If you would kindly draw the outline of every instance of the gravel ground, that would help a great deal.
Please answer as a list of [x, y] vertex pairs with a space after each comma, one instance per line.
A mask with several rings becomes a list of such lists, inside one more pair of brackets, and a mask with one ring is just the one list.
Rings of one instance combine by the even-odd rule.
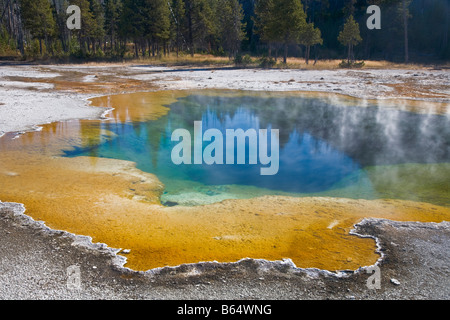
[[[374, 284], [371, 277], [376, 277], [365, 269], [335, 273], [313, 269], [297, 269], [289, 260], [273, 262], [261, 260], [244, 259], [236, 263], [222, 264], [213, 262], [152, 270], [147, 272], [136, 272], [123, 267], [124, 258], [116, 255], [114, 250], [102, 244], [92, 244], [88, 238], [48, 229], [42, 222], [37, 222], [23, 214], [23, 205], [0, 203], [1, 254], [0, 259], [0, 299], [40, 299], [71, 299], [96, 300], [100, 299], [191, 300], [330, 300], [377, 300], [382, 299], [397, 300], [414, 299], [421, 300], [450, 299], [450, 222], [439, 223], [394, 222], [387, 220], [368, 219], [355, 226], [355, 233], [376, 238], [381, 256], [377, 264], [380, 272], [380, 289], [370, 288], [366, 284]], [[68, 272], [71, 266], [79, 267], [79, 278]]]

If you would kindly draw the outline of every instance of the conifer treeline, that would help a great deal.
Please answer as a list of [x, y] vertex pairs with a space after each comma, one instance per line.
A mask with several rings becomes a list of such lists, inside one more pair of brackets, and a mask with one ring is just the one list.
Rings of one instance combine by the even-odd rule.
[[[185, 54], [204, 53], [235, 57], [241, 52], [278, 57], [282, 57], [284, 61], [290, 56], [319, 59], [349, 58], [398, 60], [421, 59], [449, 59], [449, 2], [445, 0], [0, 0], [0, 56], [19, 52], [23, 55], [43, 56], [108, 57], [156, 57], [170, 54]], [[382, 30], [370, 30], [366, 28], [367, 8], [371, 3], [382, 7]], [[69, 16], [65, 11], [69, 5], [77, 5], [81, 10], [81, 30], [70, 30], [65, 26]]]

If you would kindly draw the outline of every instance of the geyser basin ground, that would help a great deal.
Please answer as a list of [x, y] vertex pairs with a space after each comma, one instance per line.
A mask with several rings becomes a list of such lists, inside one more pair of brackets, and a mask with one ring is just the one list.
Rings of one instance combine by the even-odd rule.
[[[217, 91], [213, 92], [171, 92], [122, 95], [93, 99], [94, 106], [116, 108], [108, 121], [72, 121], [46, 125], [41, 132], [28, 133], [13, 141], [9, 134], [0, 141], [2, 170], [0, 200], [24, 203], [33, 218], [45, 221], [50, 227], [89, 236], [112, 247], [131, 249], [127, 267], [139, 270], [204, 261], [232, 262], [246, 257], [273, 260], [291, 258], [298, 267], [314, 267], [331, 270], [352, 269], [372, 264], [378, 259], [374, 240], [359, 238], [349, 233], [355, 223], [366, 217], [384, 218], [407, 221], [440, 222], [449, 218], [449, 116], [414, 112], [381, 107], [357, 100], [339, 99], [335, 96], [317, 97], [301, 94], [271, 94]], [[279, 127], [281, 146], [280, 176], [261, 181], [246, 167], [244, 179], [238, 166], [224, 173], [213, 167], [194, 167], [184, 168], [172, 166], [169, 157], [171, 129], [188, 128], [196, 120], [203, 120], [207, 126], [224, 129], [229, 127]], [[163, 203], [178, 204], [171, 208], [161, 205], [161, 198]]]

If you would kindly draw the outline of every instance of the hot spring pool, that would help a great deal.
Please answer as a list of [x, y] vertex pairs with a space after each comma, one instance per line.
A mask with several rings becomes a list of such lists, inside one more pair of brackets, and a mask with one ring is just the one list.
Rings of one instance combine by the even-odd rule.
[[[17, 137], [10, 133], [0, 138], [0, 201], [23, 203], [27, 214], [54, 229], [92, 237], [93, 242], [105, 243], [112, 248], [127, 248], [127, 267], [139, 270], [207, 261], [234, 262], [244, 258], [265, 259], [271, 261], [289, 258], [299, 267], [332, 270], [353, 270], [375, 263], [379, 257], [374, 239], [351, 235], [354, 225], [366, 217], [406, 221], [437, 222], [450, 220], [450, 113], [438, 113], [419, 102], [419, 110], [381, 101], [374, 102], [327, 94], [245, 92], [227, 91], [199, 91], [195, 92], [159, 92], [126, 94], [93, 98], [92, 105], [116, 109], [104, 120], [73, 120], [44, 125], [41, 131], [29, 132]], [[260, 175], [262, 163], [228, 164], [173, 164], [172, 153], [178, 142], [172, 140], [173, 131], [183, 129], [195, 138], [194, 122], [201, 122], [202, 134], [214, 129], [218, 136], [225, 137], [227, 130], [278, 130], [278, 169], [275, 175]], [[239, 150], [255, 150], [249, 139], [223, 151], [239, 154]], [[210, 145], [204, 142], [199, 151], [205, 151]]]
[[[65, 157], [86, 156], [119, 159], [135, 162], [140, 170], [155, 174], [165, 186], [162, 203], [168, 205], [197, 205], [217, 202], [226, 199], [249, 198], [262, 195], [324, 196], [370, 199], [389, 197], [425, 201], [449, 205], [449, 183], [441, 179], [448, 176], [450, 159], [450, 121], [448, 115], [417, 113], [368, 103], [364, 106], [356, 105], [347, 105], [313, 97], [240, 95], [236, 96], [204, 95], [196, 93], [186, 95], [167, 105], [168, 112], [156, 119], [145, 120], [116, 117], [107, 121], [86, 123], [86, 132], [110, 132], [109, 139], [87, 139], [84, 145], [65, 150]], [[279, 169], [276, 175], [263, 176], [259, 173], [261, 165], [249, 164], [248, 155], [250, 148], [249, 139], [245, 140], [246, 164], [207, 164], [175, 165], [171, 158], [171, 153], [177, 143], [171, 140], [173, 131], [180, 128], [190, 130], [193, 139], [194, 121], [201, 121], [203, 133], [209, 129], [218, 129], [225, 137], [227, 129], [244, 130], [279, 129]], [[114, 103], [127, 104], [139, 103], [145, 108], [147, 96], [139, 93], [121, 96], [120, 102], [103, 100], [99, 104], [114, 107]], [[424, 176], [431, 180], [434, 192], [424, 191]], [[238, 154], [239, 143], [236, 139], [234, 154]], [[203, 150], [209, 144], [203, 141]]]

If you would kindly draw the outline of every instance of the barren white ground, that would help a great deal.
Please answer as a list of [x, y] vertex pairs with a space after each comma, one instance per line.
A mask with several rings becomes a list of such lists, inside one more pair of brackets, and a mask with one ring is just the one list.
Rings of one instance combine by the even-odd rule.
[[[0, 136], [7, 132], [17, 132], [36, 129], [40, 125], [52, 122], [75, 119], [98, 118], [106, 111], [90, 106], [86, 100], [94, 95], [69, 90], [62, 91], [54, 89], [51, 79], [57, 79], [72, 73], [76, 74], [76, 81], [93, 84], [99, 84], [106, 79], [137, 80], [147, 84], [152, 83], [159, 90], [220, 89], [226, 89], [262, 91], [308, 91], [337, 93], [365, 99], [412, 99], [450, 104], [450, 74], [448, 70], [417, 69], [413, 70], [399, 69], [325, 70], [282, 70], [278, 69], [266, 70], [261, 69], [209, 68], [173, 68], [143, 65], [116, 64], [112, 65], [51, 65], [47, 66], [29, 65], [14, 65], [0, 66]], [[407, 85], [410, 91], [399, 93], [392, 87], [396, 85]], [[25, 81], [26, 77], [32, 81]], [[420, 96], [416, 95], [420, 90]]]

